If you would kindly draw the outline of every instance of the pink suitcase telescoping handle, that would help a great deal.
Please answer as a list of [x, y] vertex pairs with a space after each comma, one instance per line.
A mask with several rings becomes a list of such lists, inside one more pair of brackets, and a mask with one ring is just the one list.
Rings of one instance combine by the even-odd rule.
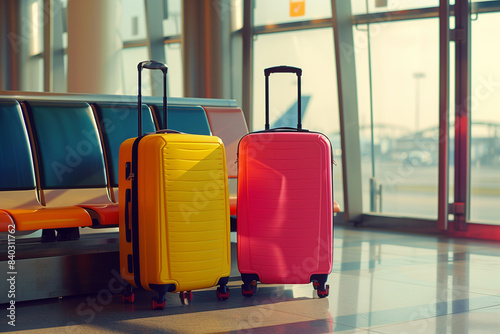
[[301, 116], [301, 81], [302, 69], [295, 67], [287, 66], [283, 65], [281, 66], [277, 66], [264, 69], [265, 77], [265, 107], [266, 117], [265, 130], [270, 130], [269, 117], [269, 77], [271, 73], [296, 73], [298, 81], [297, 87], [298, 85], [298, 120], [297, 129], [300, 130], [302, 129]]
[[167, 129], [167, 96], [166, 92], [167, 82], [166, 78], [168, 70], [167, 65], [157, 61], [153, 60], [139, 62], [137, 67], [138, 71], [138, 137], [142, 136], [142, 102], [141, 83], [141, 79], [142, 69], [144, 68], [152, 70], [161, 70], [163, 73], [163, 114], [164, 118], [163, 121], [163, 129]]

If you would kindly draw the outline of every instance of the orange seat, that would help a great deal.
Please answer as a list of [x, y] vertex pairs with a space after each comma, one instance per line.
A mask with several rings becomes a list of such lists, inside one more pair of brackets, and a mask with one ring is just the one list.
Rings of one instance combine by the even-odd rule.
[[106, 195], [105, 188], [91, 188], [87, 189], [65, 189], [43, 190], [45, 201], [47, 208], [55, 208], [76, 206], [84, 209], [89, 213], [92, 218], [93, 222], [92, 226], [118, 226], [118, 204], [110, 201], [108, 196]]
[[69, 207], [49, 208], [26, 209], [4, 209], [14, 220], [17, 231], [28, 231], [40, 229], [50, 229], [74, 227], [92, 226], [92, 219], [85, 209], [78, 207]]
[[98, 219], [98, 224], [100, 225], [109, 226], [114, 225], [118, 226], [119, 220], [119, 208], [118, 204], [83, 204], [79, 207], [85, 208], [88, 212], [90, 210], [96, 212]]
[[340, 212], [340, 207], [338, 203], [337, 201], [336, 203], [335, 199], [333, 202], [334, 206], [334, 211], [332, 212], [336, 213]]
[[14, 225], [14, 221], [10, 215], [6, 212], [2, 210], [0, 210], [0, 232], [5, 232], [9, 231], [9, 227], [10, 225]]
[[232, 216], [236, 216], [237, 212], [237, 198], [235, 197], [231, 197], [229, 198], [230, 202], [230, 215]]

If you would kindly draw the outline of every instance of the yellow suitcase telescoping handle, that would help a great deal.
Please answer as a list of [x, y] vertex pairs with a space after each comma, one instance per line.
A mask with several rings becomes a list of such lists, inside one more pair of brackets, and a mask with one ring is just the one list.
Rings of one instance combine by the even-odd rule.
[[152, 60], [140, 62], [137, 67], [138, 71], [138, 137], [142, 137], [142, 102], [141, 83], [141, 79], [142, 69], [144, 68], [152, 70], [161, 70], [163, 73], [163, 129], [167, 129], [167, 96], [166, 92], [167, 82], [166, 76], [167, 78], [168, 66], [158, 61]]

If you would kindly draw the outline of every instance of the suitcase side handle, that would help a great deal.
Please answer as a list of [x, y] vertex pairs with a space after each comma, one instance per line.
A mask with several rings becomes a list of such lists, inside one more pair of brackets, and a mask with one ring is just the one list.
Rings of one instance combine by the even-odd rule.
[[130, 189], [126, 189], [125, 204], [125, 216], [124, 218], [125, 222], [125, 226], [126, 242], [130, 243], [131, 242], [131, 238], [130, 219], [131, 219], [130, 214], [131, 194], [131, 193]]
[[281, 66], [277, 66], [264, 69], [265, 79], [265, 111], [266, 115], [265, 126], [265, 130], [269, 130], [270, 126], [269, 121], [269, 77], [271, 73], [293, 73], [297, 75], [298, 97], [298, 118], [297, 129], [300, 130], [302, 129], [301, 113], [301, 83], [302, 69], [295, 67], [287, 66], [283, 65]]
[[166, 78], [168, 70], [167, 65], [157, 61], [153, 60], [139, 62], [137, 66], [138, 72], [138, 136], [140, 137], [142, 134], [142, 98], [141, 87], [142, 85], [141, 80], [142, 68], [153, 70], [161, 70], [163, 74], [163, 129], [167, 129], [167, 96], [166, 92], [167, 82]]

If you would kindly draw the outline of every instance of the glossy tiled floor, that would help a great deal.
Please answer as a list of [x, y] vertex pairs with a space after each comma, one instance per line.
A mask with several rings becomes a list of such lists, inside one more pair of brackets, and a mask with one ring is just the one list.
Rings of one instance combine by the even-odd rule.
[[[217, 301], [214, 290], [195, 291], [192, 305], [182, 305], [176, 294], [167, 294], [167, 305], [164, 311], [150, 310], [150, 293], [138, 292], [135, 304], [122, 304], [119, 296], [110, 297], [105, 291], [97, 295], [18, 303], [15, 330], [36, 333], [195, 333], [235, 332], [250, 333], [327, 333], [331, 332], [352, 333], [500, 333], [500, 243], [386, 232], [346, 227], [335, 227], [334, 269], [329, 278], [330, 296], [321, 300], [315, 296], [311, 285], [260, 285], [257, 294], [250, 298], [241, 296], [237, 267], [234, 263], [230, 284], [231, 296], [227, 301]], [[12, 330], [3, 315], [0, 331]], [[233, 246], [233, 261], [237, 258]]]

